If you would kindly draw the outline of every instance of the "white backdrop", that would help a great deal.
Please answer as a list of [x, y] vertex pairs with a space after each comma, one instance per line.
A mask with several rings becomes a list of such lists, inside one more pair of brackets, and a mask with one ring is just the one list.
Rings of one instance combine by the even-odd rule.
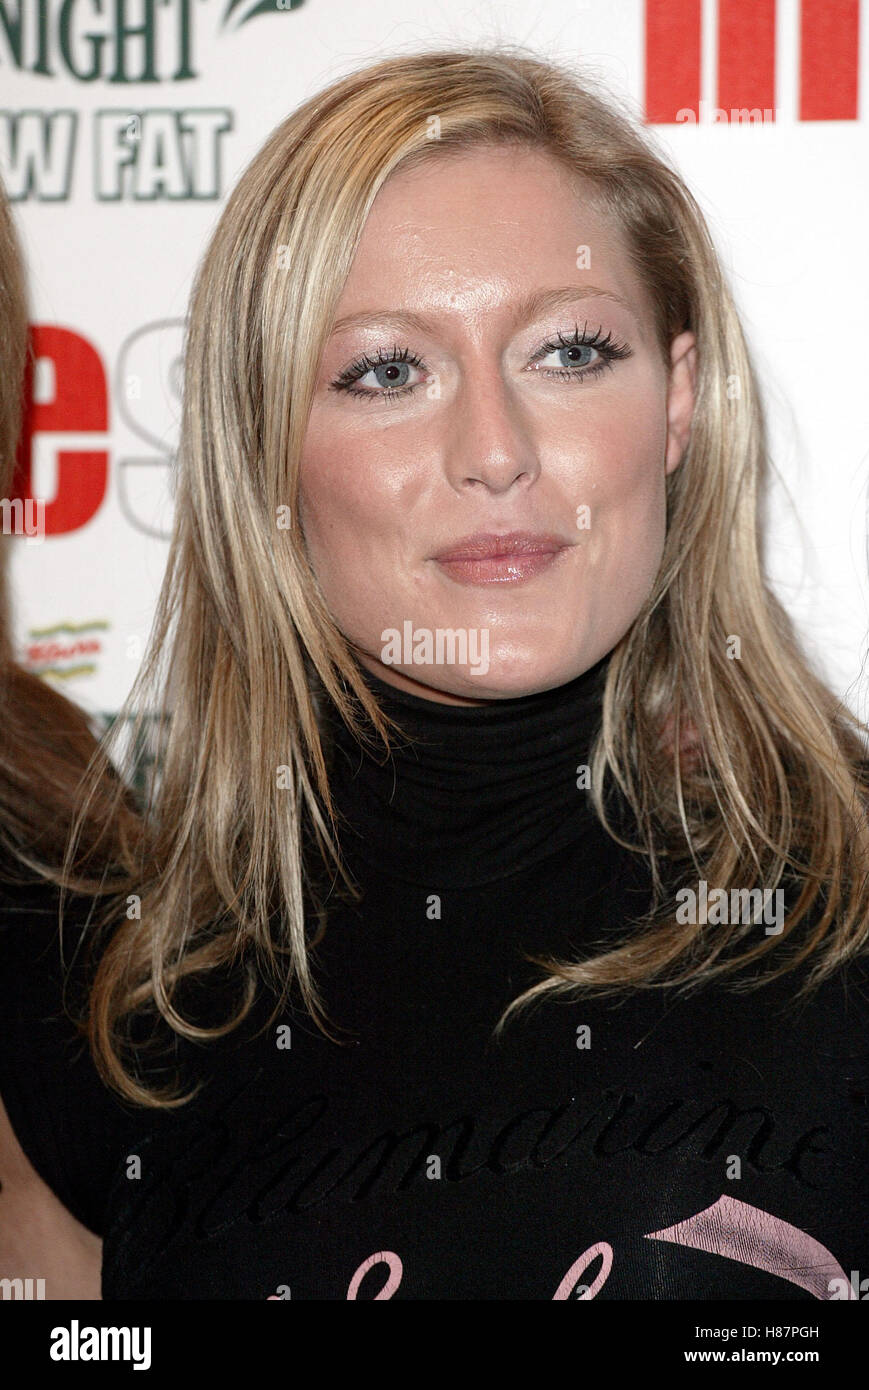
[[[33, 496], [46, 498], [46, 538], [13, 542], [16, 635], [23, 662], [94, 713], [116, 712], [132, 681], [146, 638], [163, 569], [171, 518], [170, 465], [177, 434], [182, 321], [194, 270], [229, 191], [266, 136], [299, 102], [344, 73], [386, 54], [507, 39], [595, 73], [662, 139], [704, 209], [743, 314], [768, 404], [773, 457], [780, 476], [767, 509], [769, 571], [819, 670], [860, 717], [869, 718], [867, 515], [869, 439], [866, 327], [869, 316], [869, 143], [866, 125], [869, 6], [856, 0], [545, 0], [481, 4], [444, 0], [412, 12], [404, 0], [184, 0], [119, 0], [118, 9], [87, 0], [0, 0], [0, 164], [27, 255], [38, 367], [33, 384], [34, 409], [22, 452]], [[763, 109], [763, 121], [712, 120], [717, 106]], [[140, 34], [116, 32], [119, 12]], [[676, 120], [676, 110], [691, 107], [700, 120]]]

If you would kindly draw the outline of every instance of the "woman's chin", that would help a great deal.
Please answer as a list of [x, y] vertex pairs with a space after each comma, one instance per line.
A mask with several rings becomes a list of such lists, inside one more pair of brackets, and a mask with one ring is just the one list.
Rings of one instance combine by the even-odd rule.
[[[491, 662], [485, 671], [479, 665], [456, 665], [448, 668], [419, 665], [385, 665], [378, 662], [374, 673], [383, 680], [409, 693], [445, 703], [466, 704], [519, 698], [564, 684], [582, 673], [584, 666], [565, 668], [563, 663], [542, 658], [538, 660]], [[374, 669], [369, 661], [368, 669]]]

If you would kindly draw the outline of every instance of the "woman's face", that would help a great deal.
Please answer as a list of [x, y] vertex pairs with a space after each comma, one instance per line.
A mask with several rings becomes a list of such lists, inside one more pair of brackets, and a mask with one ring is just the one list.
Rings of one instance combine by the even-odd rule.
[[687, 331], [673, 341], [669, 363], [663, 362], [653, 333], [652, 310], [615, 227], [583, 197], [582, 186], [544, 152], [488, 147], [432, 160], [388, 179], [373, 203], [319, 369], [301, 466], [301, 520], [308, 552], [329, 609], [363, 666], [393, 685], [437, 701], [467, 703], [534, 693], [570, 681], [609, 653], [635, 620], [659, 570], [666, 528], [665, 481], [686, 448], [693, 402], [694, 338]]

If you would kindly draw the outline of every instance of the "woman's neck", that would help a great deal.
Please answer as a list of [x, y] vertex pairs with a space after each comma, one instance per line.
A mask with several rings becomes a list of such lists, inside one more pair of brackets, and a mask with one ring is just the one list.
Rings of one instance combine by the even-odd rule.
[[479, 886], [515, 873], [585, 834], [594, 817], [590, 801], [589, 752], [600, 722], [603, 690], [609, 657], [573, 680], [552, 689], [524, 696], [461, 706], [446, 704], [394, 686], [368, 670], [363, 677], [383, 707], [409, 739], [394, 739], [389, 759], [361, 748], [328, 702], [327, 719], [331, 733], [330, 768], [334, 801], [346, 827], [339, 840], [355, 872], [356, 863], [432, 889]]

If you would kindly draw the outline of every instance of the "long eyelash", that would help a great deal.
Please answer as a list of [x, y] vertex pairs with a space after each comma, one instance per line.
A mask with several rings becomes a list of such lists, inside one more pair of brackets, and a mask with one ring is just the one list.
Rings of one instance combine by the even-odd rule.
[[[586, 379], [612, 367], [612, 361], [631, 357], [632, 351], [628, 345], [614, 340], [611, 331], [604, 336], [601, 324], [593, 334], [589, 335], [587, 321], [582, 330], [575, 323], [573, 335], [566, 336], [560, 332], [552, 339], [540, 346], [531, 358], [532, 363], [560, 347], [591, 346], [601, 354], [601, 360], [594, 365], [575, 368], [547, 369], [545, 374], [551, 378], [576, 381]], [[358, 399], [394, 401], [414, 391], [418, 384], [383, 391], [353, 390], [353, 384], [377, 366], [395, 362], [406, 362], [424, 371], [424, 364], [419, 357], [408, 349], [394, 346], [391, 353], [381, 349], [375, 357], [366, 354], [355, 359], [328, 388], [343, 392]]]
[[385, 391], [353, 390], [353, 384], [377, 366], [395, 362], [406, 362], [424, 371], [424, 364], [418, 356], [406, 348], [393, 347], [392, 353], [388, 353], [381, 349], [375, 357], [363, 355], [350, 364], [330, 386], [331, 390], [342, 391], [358, 399], [378, 399], [391, 401], [414, 390], [416, 386], [406, 386]]
[[611, 331], [604, 336], [601, 324], [592, 335], [588, 335], [588, 322], [581, 331], [576, 323], [573, 334], [567, 337], [559, 332], [554, 339], [542, 344], [534, 354], [530, 361], [534, 362], [560, 347], [581, 346], [592, 346], [602, 355], [602, 359], [594, 365], [576, 368], [547, 369], [545, 374], [551, 378], [580, 380], [612, 368], [612, 362], [632, 356], [632, 351], [628, 345], [614, 340]]

